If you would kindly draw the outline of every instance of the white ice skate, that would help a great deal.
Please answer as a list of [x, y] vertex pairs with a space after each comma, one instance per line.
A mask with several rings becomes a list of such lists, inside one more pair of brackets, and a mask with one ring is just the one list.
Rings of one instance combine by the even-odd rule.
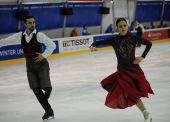
[[144, 118], [145, 119], [144, 122], [152, 122], [152, 117], [149, 115], [151, 114], [146, 111], [143, 112]]
[[55, 116], [52, 116], [47, 119], [44, 119], [43, 122], [47, 122], [55, 118], [53, 117]]

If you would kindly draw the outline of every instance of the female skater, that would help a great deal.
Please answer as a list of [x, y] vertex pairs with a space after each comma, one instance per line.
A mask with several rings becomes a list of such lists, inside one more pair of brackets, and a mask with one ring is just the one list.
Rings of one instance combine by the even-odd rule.
[[[142, 37], [142, 35], [144, 32], [144, 26], [143, 28], [142, 24], [139, 23], [137, 19], [135, 22], [135, 25], [133, 31], [137, 30], [137, 32], [136, 36], [141, 37]], [[139, 43], [138, 42], [137, 47], [140, 47], [142, 45]]]
[[[153, 44], [149, 41], [139, 37], [128, 34], [128, 28], [127, 21], [123, 18], [119, 18], [116, 22], [116, 24], [119, 34], [117, 37], [113, 37], [105, 39], [105, 40], [93, 42], [90, 48], [92, 52], [97, 50], [96, 46], [101, 45], [107, 44], [112, 45], [115, 51], [118, 61], [117, 72], [114, 73], [109, 76], [103, 80], [101, 82], [102, 87], [109, 92], [106, 98], [106, 100], [105, 105], [111, 108], [118, 109], [124, 109], [131, 106], [136, 105], [142, 112], [144, 116], [144, 122], [151, 122], [152, 120], [150, 114], [146, 109], [143, 104], [140, 98], [145, 97], [149, 98], [147, 93], [153, 94], [155, 94], [154, 93], [151, 88], [149, 82], [146, 80], [143, 72], [139, 65], [139, 64], [146, 56], [150, 49], [152, 45]], [[136, 58], [135, 57], [135, 51], [136, 43], [141, 43], [145, 45], [146, 45], [146, 47], [142, 55]]]

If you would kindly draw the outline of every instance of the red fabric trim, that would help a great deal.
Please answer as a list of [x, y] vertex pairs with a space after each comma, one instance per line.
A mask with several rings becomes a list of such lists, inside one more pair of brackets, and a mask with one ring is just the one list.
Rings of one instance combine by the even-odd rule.
[[[36, 55], [36, 53], [32, 53], [34, 54], [23, 54], [28, 56], [29, 55]], [[43, 53], [43, 51], [39, 52], [37, 53]]]
[[34, 36], [34, 33], [30, 41], [29, 40], [29, 44], [32, 40]]
[[24, 39], [27, 45], [28, 50], [28, 54], [23, 53], [25, 54], [23, 55], [29, 55], [30, 51], [29, 53], [30, 49], [29, 51], [29, 43], [27, 43], [25, 34], [24, 37]]
[[23, 54], [26, 55], [34, 55], [36, 54], [31, 54], [30, 47], [29, 43], [33, 40], [34, 34], [33, 35], [30, 41], [28, 43], [26, 40], [26, 35], [25, 37], [25, 41], [27, 44], [28, 54]]

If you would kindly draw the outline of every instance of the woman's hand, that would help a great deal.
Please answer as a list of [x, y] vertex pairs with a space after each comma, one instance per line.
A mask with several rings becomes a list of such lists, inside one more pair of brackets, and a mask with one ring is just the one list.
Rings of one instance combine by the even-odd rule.
[[91, 48], [90, 46], [91, 52], [96, 51], [97, 51], [99, 50], [95, 47], [91, 46]]
[[133, 63], [135, 64], [139, 64], [141, 61], [142, 63], [142, 61], [144, 58], [140, 56], [138, 57], [136, 57], [136, 59]]

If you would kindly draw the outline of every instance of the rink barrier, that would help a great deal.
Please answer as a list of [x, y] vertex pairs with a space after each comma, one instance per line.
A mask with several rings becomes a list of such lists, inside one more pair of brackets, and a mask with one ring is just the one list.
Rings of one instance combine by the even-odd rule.
[[[115, 34], [105, 34], [86, 36], [72, 37], [66, 38], [52, 39], [55, 43], [56, 44], [56, 48], [53, 53], [49, 56], [46, 58], [51, 58], [56, 57], [70, 55], [83, 53], [90, 52], [89, 46], [90, 46], [93, 41], [99, 41], [110, 37], [114, 37], [118, 35], [118, 33], [113, 33]], [[24, 54], [23, 55], [21, 44], [13, 44], [8, 46], [2, 47], [0, 49], [0, 65], [5, 64], [15, 63], [25, 61]], [[153, 43], [158, 43], [168, 41], [170, 41], [170, 28], [168, 29], [146, 30], [143, 38], [147, 38], [149, 40]], [[98, 49], [99, 50], [103, 50], [112, 49], [114, 48], [109, 45], [102, 45], [97, 47]], [[2, 51], [6, 51], [7, 50], [11, 50], [7, 53], [11, 53], [12, 54], [3, 57], [2, 55]], [[21, 54], [12, 55], [13, 52], [17, 53], [17, 51]], [[134, 36], [136, 33], [136, 32], [132, 32]], [[146, 34], [148, 34], [148, 37], [146, 37]], [[155, 40], [153, 39], [158, 39], [159, 37], [159, 40]], [[45, 45], [44, 48], [45, 50]], [[11, 58], [13, 59], [10, 59]]]

